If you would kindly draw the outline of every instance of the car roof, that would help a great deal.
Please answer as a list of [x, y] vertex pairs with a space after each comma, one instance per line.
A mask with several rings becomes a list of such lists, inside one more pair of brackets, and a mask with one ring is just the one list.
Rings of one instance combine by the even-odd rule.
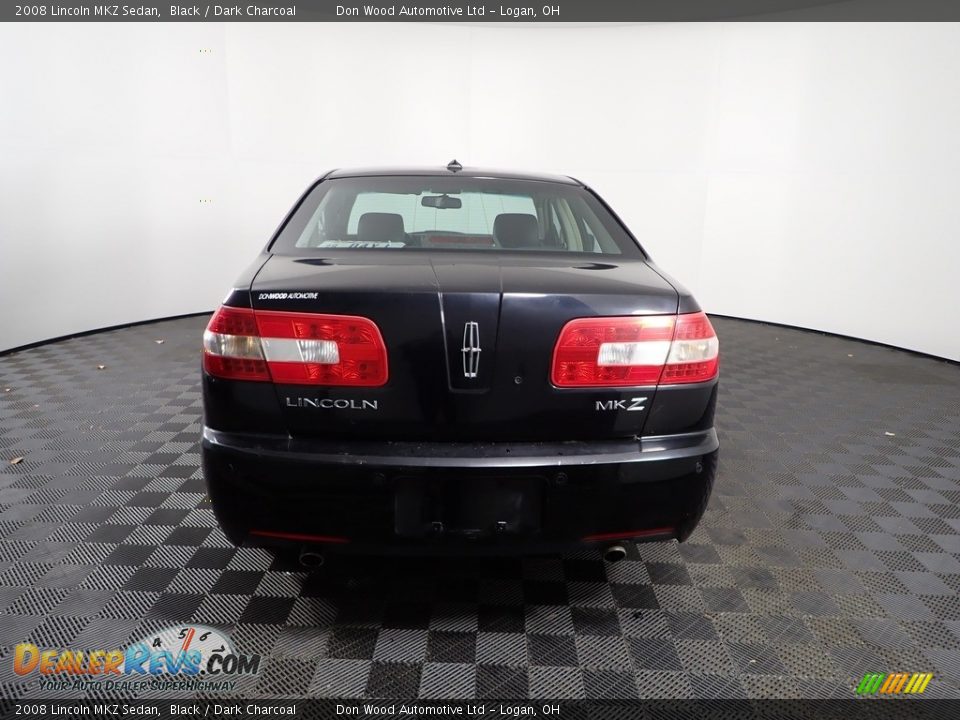
[[343, 169], [337, 169], [325, 174], [324, 179], [356, 177], [387, 176], [425, 176], [448, 177], [454, 176], [477, 178], [492, 178], [556, 183], [582, 186], [582, 182], [567, 176], [550, 174], [471, 167], [464, 167], [454, 172], [445, 166], [434, 166], [430, 167], [378, 167]]

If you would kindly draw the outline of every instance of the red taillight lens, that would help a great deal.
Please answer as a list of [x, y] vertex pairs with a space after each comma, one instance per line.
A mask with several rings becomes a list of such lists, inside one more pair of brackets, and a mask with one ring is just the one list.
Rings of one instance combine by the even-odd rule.
[[614, 387], [701, 382], [715, 377], [718, 369], [718, 345], [715, 333], [705, 314], [696, 313], [688, 315], [583, 318], [570, 321], [562, 329], [554, 351], [551, 380], [557, 387]]
[[208, 373], [220, 377], [292, 384], [339, 386], [379, 386], [386, 383], [388, 375], [387, 352], [378, 328], [371, 320], [362, 317], [267, 311], [223, 307], [212, 317], [204, 336], [204, 366]]
[[266, 311], [256, 311], [256, 317], [271, 375], [276, 383], [342, 386], [380, 386], [386, 383], [388, 376], [387, 352], [380, 331], [372, 321], [364, 317]]
[[216, 311], [209, 322], [203, 338], [204, 351], [203, 356], [203, 365], [206, 372], [214, 376], [228, 379], [258, 381], [270, 381], [270, 377], [257, 334], [257, 328], [253, 310], [223, 306]]
[[212, 316], [207, 327], [207, 331], [223, 335], [246, 336], [258, 336], [258, 331], [253, 309], [222, 306]]
[[555, 348], [552, 369], [552, 383], [560, 387], [621, 386], [651, 385], [657, 383], [669, 351], [675, 323], [675, 316], [646, 316], [640, 317], [587, 318], [573, 320], [567, 323], [562, 330]]
[[701, 382], [712, 379], [718, 375], [719, 365], [719, 344], [715, 331], [706, 315], [702, 312], [678, 316], [674, 338], [660, 381], [660, 385], [668, 385]]

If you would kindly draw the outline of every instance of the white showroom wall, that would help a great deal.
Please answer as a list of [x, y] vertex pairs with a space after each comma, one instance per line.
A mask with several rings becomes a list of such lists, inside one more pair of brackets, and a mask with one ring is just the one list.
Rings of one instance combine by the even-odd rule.
[[617, 209], [662, 267], [693, 289], [708, 311], [826, 330], [960, 359], [960, 334], [950, 331], [950, 318], [960, 305], [960, 202], [960, 82], [960, 27], [953, 25], [756, 23], [509, 27], [426, 24], [78, 24], [0, 26], [0, 303], [0, 350], [93, 328], [212, 309], [310, 179], [329, 167], [371, 164], [441, 164], [455, 156], [464, 163], [570, 173], [590, 183]]

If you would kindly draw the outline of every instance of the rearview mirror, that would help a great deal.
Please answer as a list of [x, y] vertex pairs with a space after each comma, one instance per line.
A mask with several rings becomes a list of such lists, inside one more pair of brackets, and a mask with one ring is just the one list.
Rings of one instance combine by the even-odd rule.
[[443, 194], [444, 195], [424, 196], [421, 201], [422, 206], [427, 207], [431, 207], [437, 209], [458, 209], [462, 207], [462, 201], [458, 198]]

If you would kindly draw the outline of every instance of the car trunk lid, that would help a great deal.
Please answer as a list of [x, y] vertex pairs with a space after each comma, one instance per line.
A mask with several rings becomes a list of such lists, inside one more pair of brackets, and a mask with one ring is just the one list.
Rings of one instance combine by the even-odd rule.
[[393, 440], [570, 440], [639, 436], [653, 392], [619, 388], [558, 389], [550, 383], [550, 368], [555, 342], [564, 323], [578, 317], [675, 314], [678, 298], [676, 290], [643, 260], [592, 261], [521, 253], [493, 256], [488, 252], [399, 252], [366, 250], [320, 257], [273, 255], [251, 284], [254, 310], [360, 316], [375, 322], [388, 350], [389, 378], [381, 387], [364, 387], [275, 384], [277, 397], [291, 435]]

